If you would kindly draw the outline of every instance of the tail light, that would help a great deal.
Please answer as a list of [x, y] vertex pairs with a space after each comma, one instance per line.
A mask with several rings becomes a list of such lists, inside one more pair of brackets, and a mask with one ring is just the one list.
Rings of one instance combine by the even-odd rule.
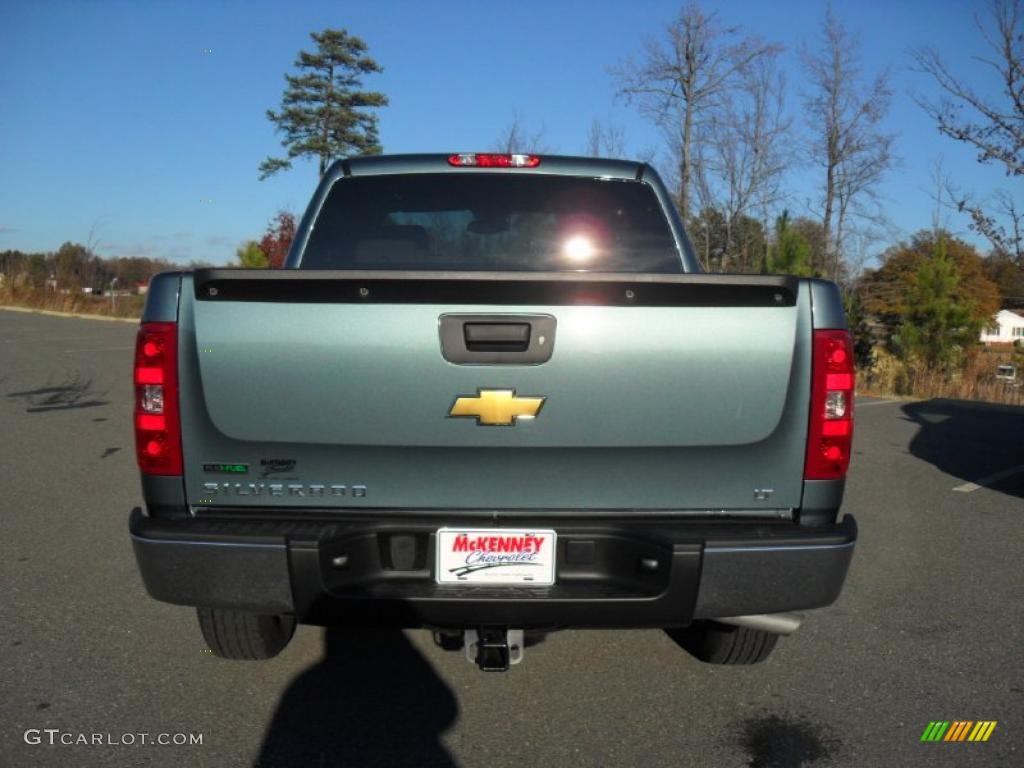
[[849, 465], [853, 432], [853, 406], [854, 384], [853, 345], [850, 333], [844, 330], [814, 330], [813, 335], [811, 408], [804, 477], [809, 480], [838, 479], [845, 477]]
[[177, 365], [177, 324], [164, 322], [142, 322], [137, 336], [134, 367], [135, 400], [134, 417], [137, 462], [142, 473], [158, 475], [182, 475], [182, 465]]
[[523, 167], [531, 168], [536, 167], [540, 164], [541, 160], [538, 155], [518, 154], [503, 154], [461, 153], [448, 156], [449, 165], [460, 167], [510, 168]]

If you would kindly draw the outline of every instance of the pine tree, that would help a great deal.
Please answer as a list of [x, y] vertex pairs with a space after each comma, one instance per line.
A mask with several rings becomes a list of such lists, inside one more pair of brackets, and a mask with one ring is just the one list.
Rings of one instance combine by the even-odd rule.
[[950, 363], [960, 350], [964, 349], [978, 337], [979, 322], [972, 319], [972, 308], [969, 301], [957, 296], [957, 289], [960, 278], [956, 263], [949, 257], [944, 238], [939, 238], [932, 256], [922, 261], [917, 269], [914, 282], [908, 293], [903, 321], [896, 340], [901, 349], [920, 358], [930, 366], [944, 366]]
[[380, 153], [376, 114], [367, 110], [388, 105], [388, 98], [380, 92], [361, 90], [363, 75], [383, 72], [382, 67], [366, 54], [367, 43], [343, 29], [328, 29], [310, 35], [317, 47], [316, 53], [301, 51], [294, 65], [301, 71], [296, 75], [285, 75], [287, 84], [279, 111], [267, 110], [267, 117], [284, 136], [281, 145], [287, 148], [287, 158], [267, 158], [260, 166], [260, 180], [290, 167], [293, 158], [306, 156], [319, 158], [319, 174], [322, 178], [332, 160], [344, 156]]
[[769, 273], [805, 276], [813, 276], [813, 271], [811, 265], [811, 246], [803, 236], [791, 226], [788, 211], [784, 211], [776, 220], [775, 229], [775, 242], [769, 251], [767, 268]]

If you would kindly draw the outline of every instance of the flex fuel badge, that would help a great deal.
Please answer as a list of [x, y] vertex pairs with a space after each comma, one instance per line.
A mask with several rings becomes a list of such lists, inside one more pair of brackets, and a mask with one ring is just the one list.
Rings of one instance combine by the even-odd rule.
[[203, 464], [203, 472], [212, 473], [248, 474], [248, 464], [212, 463]]

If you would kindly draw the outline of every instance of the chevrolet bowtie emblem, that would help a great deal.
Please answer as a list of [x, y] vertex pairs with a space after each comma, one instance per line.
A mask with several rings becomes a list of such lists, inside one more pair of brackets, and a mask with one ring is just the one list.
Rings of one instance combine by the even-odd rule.
[[449, 417], [466, 417], [475, 418], [478, 425], [489, 426], [513, 426], [518, 418], [533, 418], [539, 413], [546, 399], [545, 397], [516, 397], [515, 390], [509, 389], [481, 390], [474, 396], [461, 396], [457, 397], [449, 412]]

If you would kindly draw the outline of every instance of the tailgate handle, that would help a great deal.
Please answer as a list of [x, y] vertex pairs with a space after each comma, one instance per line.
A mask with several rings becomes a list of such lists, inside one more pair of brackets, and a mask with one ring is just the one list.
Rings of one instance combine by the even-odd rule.
[[501, 322], [493, 323], [465, 322], [463, 328], [466, 350], [473, 352], [525, 352], [529, 347], [531, 332], [530, 323]]
[[441, 353], [446, 361], [460, 365], [537, 365], [546, 363], [552, 356], [555, 339], [556, 321], [554, 316], [546, 314], [507, 313], [479, 314], [448, 313], [438, 316]]

